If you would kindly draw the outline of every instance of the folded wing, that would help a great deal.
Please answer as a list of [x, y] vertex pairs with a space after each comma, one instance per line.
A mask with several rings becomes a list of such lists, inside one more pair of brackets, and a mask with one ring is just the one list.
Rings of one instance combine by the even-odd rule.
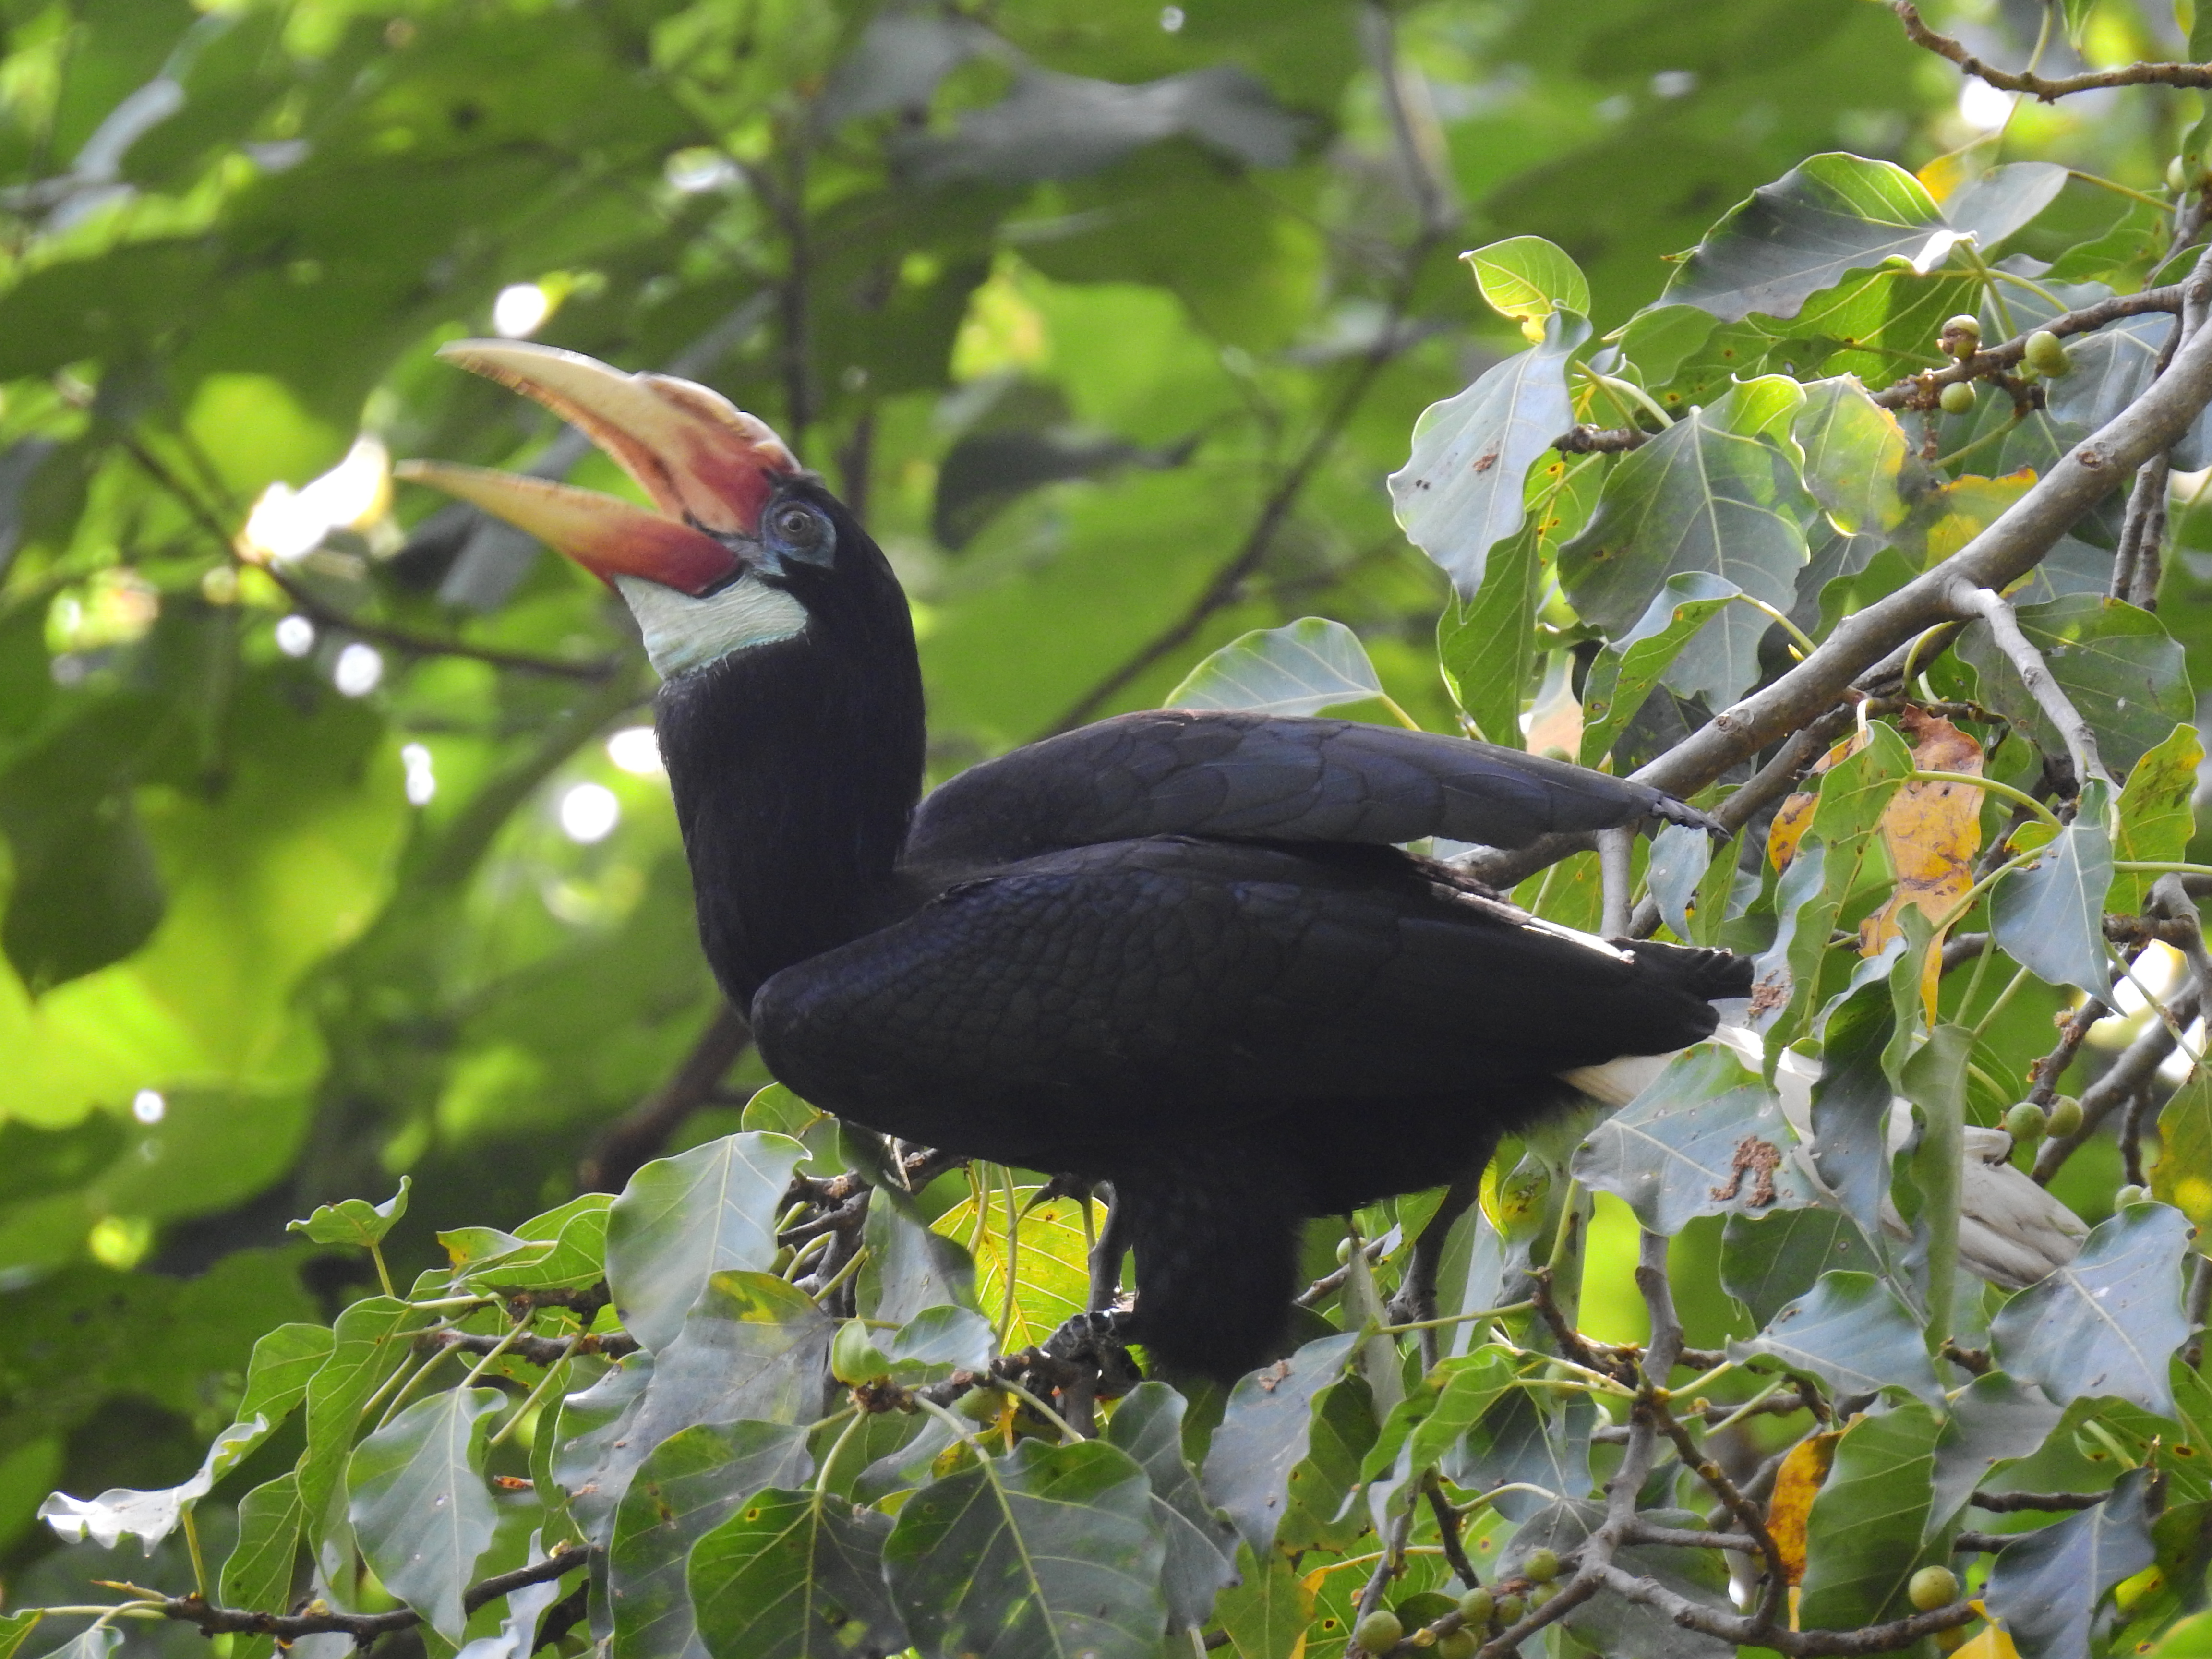
[[1504, 848], [1524, 846], [1547, 833], [1617, 828], [1648, 817], [1712, 829], [1706, 816], [1654, 788], [1524, 752], [1448, 736], [1327, 719], [1170, 709], [1125, 714], [1022, 749], [963, 772], [922, 802], [908, 846], [916, 861], [1007, 860], [1057, 849], [1162, 835], [1395, 845], [1433, 836]]

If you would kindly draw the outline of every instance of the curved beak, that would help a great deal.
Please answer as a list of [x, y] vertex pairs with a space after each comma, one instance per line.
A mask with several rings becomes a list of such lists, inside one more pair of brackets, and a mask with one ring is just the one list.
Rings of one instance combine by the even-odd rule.
[[446, 490], [522, 529], [607, 580], [626, 574], [697, 595], [724, 581], [744, 564], [744, 544], [757, 541], [760, 517], [778, 483], [801, 469], [773, 429], [707, 387], [663, 374], [625, 373], [580, 354], [528, 343], [471, 340], [448, 343], [437, 355], [529, 396], [580, 429], [637, 481], [659, 510], [652, 512], [615, 497], [533, 477], [446, 463], [415, 461], [400, 464], [397, 476]]

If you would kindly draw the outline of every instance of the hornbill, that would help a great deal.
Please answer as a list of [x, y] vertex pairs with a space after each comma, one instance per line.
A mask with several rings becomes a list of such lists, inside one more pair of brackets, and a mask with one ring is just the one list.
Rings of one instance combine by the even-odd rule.
[[1167, 1371], [1231, 1378], [1273, 1356], [1288, 1327], [1302, 1220], [1476, 1175], [1507, 1133], [1577, 1097], [1561, 1073], [1692, 1044], [1715, 1028], [1714, 1000], [1747, 992], [1750, 963], [1727, 952], [1594, 939], [1534, 919], [1455, 867], [1400, 849], [1429, 836], [1514, 848], [1548, 832], [1619, 827], [1650, 818], [1712, 828], [1702, 813], [1650, 787], [1507, 748], [1339, 720], [1171, 709], [1118, 715], [974, 766], [924, 797], [923, 690], [906, 595], [866, 529], [765, 424], [703, 386], [530, 343], [461, 341], [440, 355], [537, 399], [587, 434], [632, 475], [659, 510], [542, 479], [439, 463], [404, 470], [532, 533], [607, 580], [628, 604], [660, 677], [656, 726], [690, 866], [704, 954], [776, 1077], [808, 1101], [872, 1129], [961, 1154], [1113, 1184], [1113, 1231], [1134, 1250], [1138, 1301], [1125, 1330]]

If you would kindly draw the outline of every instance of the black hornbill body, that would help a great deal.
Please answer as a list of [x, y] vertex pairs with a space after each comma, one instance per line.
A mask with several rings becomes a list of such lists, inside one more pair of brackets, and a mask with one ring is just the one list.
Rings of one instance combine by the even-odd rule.
[[877, 1130], [951, 1152], [1111, 1182], [1138, 1272], [1136, 1336], [1166, 1368], [1229, 1377], [1268, 1358], [1286, 1328], [1300, 1221], [1479, 1171], [1499, 1139], [1573, 1097], [1561, 1073], [1696, 1042], [1717, 1023], [1709, 1000], [1747, 990], [1748, 963], [1723, 952], [1598, 941], [1535, 921], [1452, 867], [1398, 849], [1429, 835], [1514, 847], [1547, 832], [1703, 817], [1653, 789], [1507, 749], [1346, 721], [1170, 710], [1115, 717], [973, 768], [923, 798], [924, 701], [906, 596], [868, 533], [766, 427], [703, 388], [535, 346], [466, 342], [444, 354], [534, 397], [585, 429], [632, 472], [661, 511], [532, 478], [438, 465], [408, 469], [537, 534], [612, 582], [631, 606], [663, 681], [657, 726], [691, 866], [705, 954], [777, 1077], [814, 1103]]

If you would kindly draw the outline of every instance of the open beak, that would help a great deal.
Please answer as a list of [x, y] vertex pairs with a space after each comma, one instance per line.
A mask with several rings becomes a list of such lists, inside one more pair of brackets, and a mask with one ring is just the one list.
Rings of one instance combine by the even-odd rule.
[[627, 374], [580, 354], [520, 342], [468, 340], [447, 344], [437, 355], [531, 397], [580, 429], [637, 481], [659, 509], [655, 513], [604, 494], [528, 476], [441, 462], [406, 461], [395, 469], [398, 477], [444, 489], [538, 538], [605, 579], [632, 574], [695, 595], [715, 587], [744, 565], [743, 544], [757, 542], [761, 516], [779, 481], [800, 471], [793, 456], [771, 428], [707, 387], [659, 374]]

